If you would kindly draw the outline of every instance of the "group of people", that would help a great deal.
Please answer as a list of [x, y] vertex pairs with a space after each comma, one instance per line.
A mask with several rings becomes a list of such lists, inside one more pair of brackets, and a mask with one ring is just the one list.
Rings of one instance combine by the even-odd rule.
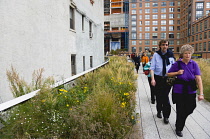
[[[142, 62], [143, 70], [150, 70], [150, 74], [148, 76], [148, 80], [150, 85], [151, 93], [151, 103], [154, 104], [156, 100], [157, 118], [163, 118], [163, 122], [168, 125], [169, 121], [169, 117], [171, 112], [171, 107], [169, 99], [169, 93], [172, 87], [172, 100], [175, 105], [176, 103], [176, 124], [175, 122], [176, 132], [177, 136], [183, 137], [182, 131], [185, 125], [186, 120], [189, 115], [193, 113], [193, 112], [196, 107], [196, 90], [199, 89], [198, 100], [204, 100], [203, 88], [200, 69], [197, 63], [191, 59], [192, 54], [194, 53], [194, 49], [191, 45], [187, 44], [182, 46], [180, 50], [180, 58], [176, 61], [174, 57], [173, 52], [168, 49], [169, 45], [169, 40], [161, 40], [159, 43], [159, 50], [154, 53], [150, 58], [146, 64]], [[173, 86], [167, 85], [167, 78], [173, 76], [177, 77], [175, 82]]]

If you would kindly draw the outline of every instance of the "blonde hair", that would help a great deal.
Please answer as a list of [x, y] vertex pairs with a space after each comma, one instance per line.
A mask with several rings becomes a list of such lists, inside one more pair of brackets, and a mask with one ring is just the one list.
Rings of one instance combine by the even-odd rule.
[[186, 44], [182, 46], [180, 50], [180, 54], [182, 55], [185, 51], [189, 51], [193, 54], [194, 53], [194, 49], [191, 45], [187, 44]]

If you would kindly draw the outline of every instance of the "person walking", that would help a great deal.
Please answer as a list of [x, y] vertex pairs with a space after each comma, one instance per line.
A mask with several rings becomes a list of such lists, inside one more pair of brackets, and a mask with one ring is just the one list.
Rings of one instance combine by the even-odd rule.
[[[149, 74], [147, 75], [150, 88], [151, 96], [151, 103], [154, 104], [155, 104], [155, 87], [151, 85], [151, 75]], [[153, 56], [151, 54], [150, 59], [151, 60], [147, 63], [146, 64], [143, 68], [145, 69], [143, 70], [150, 70], [151, 62]]]
[[140, 57], [136, 52], [134, 59], [135, 68], [138, 75], [138, 71], [140, 66]]
[[203, 88], [200, 70], [198, 64], [190, 58], [194, 52], [194, 50], [192, 46], [188, 44], [182, 46], [180, 50], [181, 56], [181, 57], [169, 70], [167, 74], [169, 77], [176, 76], [177, 76], [177, 80], [176, 80], [174, 85], [173, 86], [173, 92], [172, 99], [174, 104], [176, 104], [176, 134], [181, 137], [183, 136], [182, 131], [185, 125], [186, 120], [188, 116], [192, 113], [196, 107], [196, 94], [197, 84], [199, 91], [198, 100], [202, 100], [204, 99]]
[[[142, 66], [143, 68], [146, 64], [147, 63], [149, 62], [149, 59], [146, 52], [144, 52], [142, 57], [141, 58]], [[143, 70], [144, 72], [144, 67]]]
[[165, 124], [168, 124], [169, 122], [169, 118], [171, 111], [171, 107], [168, 95], [170, 91], [171, 87], [172, 86], [167, 85], [166, 82], [167, 78], [166, 74], [169, 69], [170, 69], [171, 65], [175, 62], [173, 52], [168, 49], [169, 45], [169, 41], [167, 40], [161, 40], [159, 43], [159, 50], [155, 52], [151, 61], [150, 73], [151, 75], [151, 85], [155, 86], [156, 102], [157, 116], [158, 118], [162, 118], [162, 114], [163, 114], [164, 119], [163, 120]]

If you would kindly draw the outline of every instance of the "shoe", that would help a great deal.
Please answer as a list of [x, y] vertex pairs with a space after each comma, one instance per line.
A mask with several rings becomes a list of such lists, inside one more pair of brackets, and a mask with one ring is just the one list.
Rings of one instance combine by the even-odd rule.
[[161, 112], [158, 112], [157, 115], [158, 118], [162, 118]]
[[180, 137], [183, 137], [182, 131], [180, 131], [176, 130], [176, 135]]
[[152, 102], [150, 103], [155, 104], [155, 101], [153, 100], [150, 101]]
[[164, 123], [166, 124], [170, 123], [169, 122], [168, 118], [164, 118]]

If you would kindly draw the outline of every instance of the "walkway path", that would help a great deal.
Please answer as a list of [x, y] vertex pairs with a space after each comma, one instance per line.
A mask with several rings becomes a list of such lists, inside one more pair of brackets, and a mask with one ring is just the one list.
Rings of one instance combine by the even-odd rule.
[[[148, 83], [147, 76], [143, 74], [142, 69], [140, 69], [137, 82], [138, 84], [138, 89], [136, 95], [137, 105], [136, 109], [136, 113], [139, 113], [139, 116], [138, 121], [136, 126], [140, 126], [139, 135], [141, 138], [146, 139], [176, 139], [181, 137], [176, 136], [175, 132], [175, 128], [176, 112], [175, 105], [170, 100], [172, 108], [171, 110], [171, 114], [169, 120], [169, 124], [164, 124], [163, 119], [161, 119], [157, 118], [156, 113], [157, 115], [156, 108], [156, 104], [151, 104], [149, 84]], [[183, 131], [183, 139], [210, 139], [210, 103], [205, 101], [199, 101], [198, 103], [197, 101], [197, 106], [193, 113], [187, 119], [186, 124]], [[171, 94], [168, 95], [170, 95], [170, 99], [171, 99]]]

